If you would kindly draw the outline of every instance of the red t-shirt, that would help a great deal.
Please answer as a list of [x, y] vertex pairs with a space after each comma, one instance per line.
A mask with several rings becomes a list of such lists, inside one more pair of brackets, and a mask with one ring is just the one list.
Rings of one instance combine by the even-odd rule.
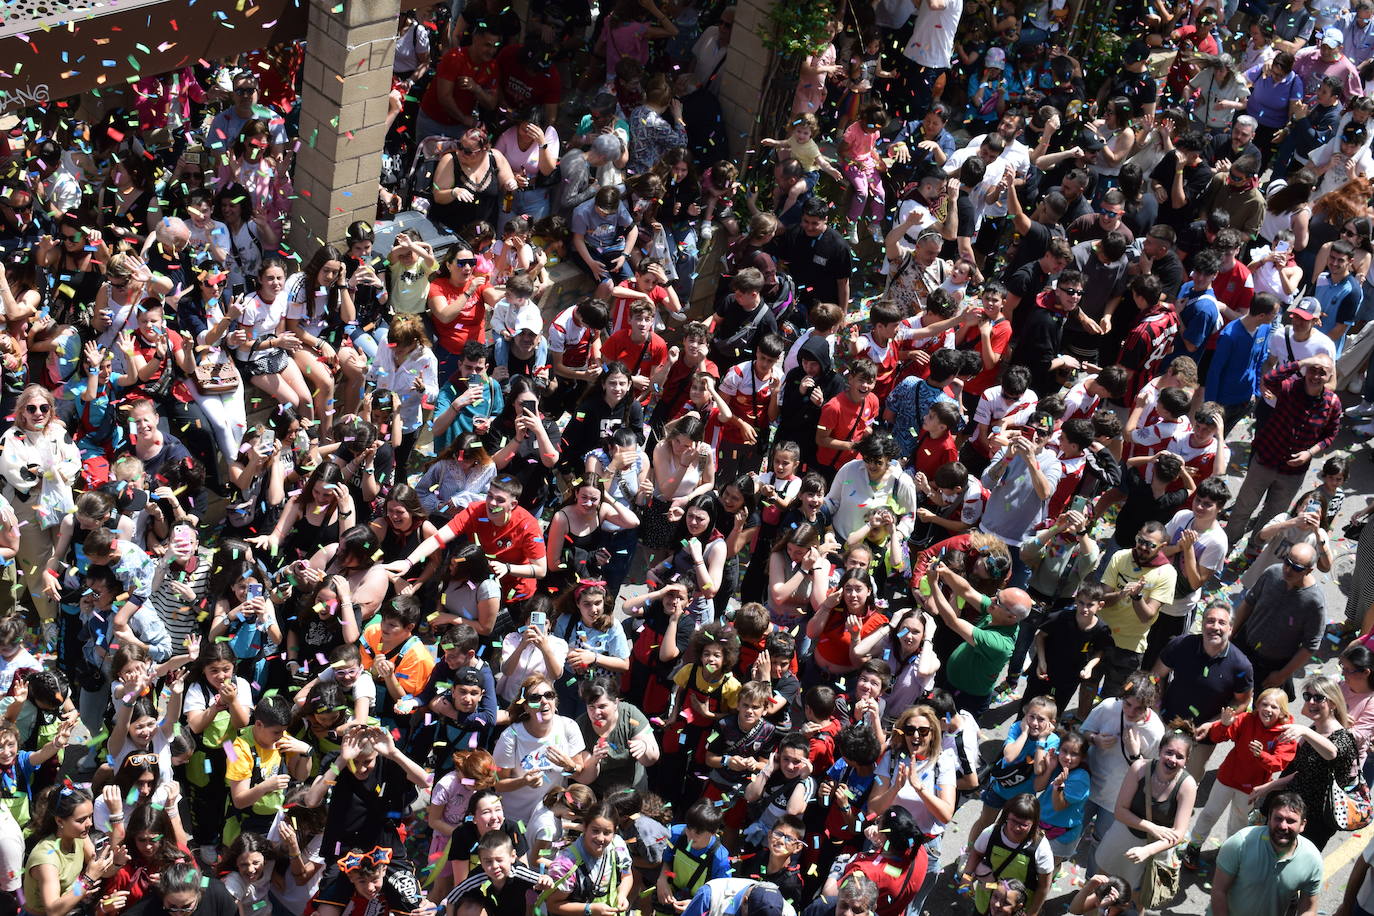
[[922, 429], [913, 452], [914, 471], [924, 473], [928, 479], [933, 477], [935, 471], [949, 463], [958, 460], [959, 451], [953, 433], [949, 432], [939, 439], [933, 438]]
[[[605, 362], [619, 361], [625, 364], [632, 375], [649, 376], [667, 361], [668, 349], [666, 342], [656, 333], [650, 332], [649, 340], [638, 343], [632, 340], [628, 328], [611, 335], [604, 345], [602, 351]], [[640, 402], [647, 405], [652, 398], [653, 391], [651, 386], [644, 391]]]
[[[630, 306], [636, 299], [613, 297], [612, 302], [612, 314], [610, 328], [610, 333], [614, 334], [626, 328], [630, 313]], [[657, 285], [648, 295], [653, 304], [660, 314], [667, 311], [669, 296], [667, 289]], [[636, 289], [634, 279], [621, 281], [619, 286], [628, 289]]]
[[561, 77], [556, 67], [550, 67], [543, 72], [526, 67], [522, 61], [523, 45], [513, 44], [503, 49], [496, 58], [496, 67], [502, 95], [507, 106], [515, 112], [528, 106], [558, 103], [562, 94]]
[[[536, 519], [524, 508], [517, 506], [512, 509], [510, 518], [505, 526], [499, 528], [494, 525], [487, 512], [487, 504], [484, 500], [471, 504], [457, 514], [446, 526], [452, 533], [473, 536], [489, 557], [509, 565], [524, 565], [533, 563], [545, 553], [542, 529]], [[503, 600], [521, 600], [533, 594], [537, 586], [536, 580], [530, 577], [506, 576], [501, 581]]]
[[[842, 603], [829, 615], [825, 627], [814, 644], [815, 655], [826, 662], [833, 669], [845, 670], [853, 667], [850, 658], [851, 639], [847, 626], [848, 616]], [[876, 610], [865, 616], [860, 623], [859, 636], [861, 640], [889, 622], [889, 618]]]
[[[991, 368], [986, 368], [965, 383], [964, 392], [981, 396], [987, 389], [998, 384], [1003, 368], [1000, 359], [1005, 353], [1012, 335], [1011, 321], [999, 318], [992, 328], [990, 339], [990, 344], [993, 351], [999, 358], [999, 362]], [[980, 333], [977, 327], [972, 327], [965, 333], [962, 342], [966, 346], [971, 344], [974, 351], [981, 354]]]
[[689, 397], [691, 376], [699, 371], [706, 372], [716, 379], [720, 379], [720, 369], [711, 361], [705, 358], [697, 367], [689, 367], [681, 357], [669, 370], [662, 387], [660, 402], [664, 417], [675, 418], [681, 415]]
[[879, 916], [901, 916], [919, 891], [926, 876], [928, 868], [927, 851], [922, 847], [917, 847], [915, 857], [903, 868], [901, 860], [885, 857], [878, 853], [863, 853], [855, 857], [846, 867], [844, 873], [846, 877], [856, 872], [862, 873], [875, 884], [879, 892], [875, 912]]
[[[483, 294], [489, 284], [480, 278], [474, 283], [473, 290], [454, 322], [442, 322], [435, 317], [431, 308], [431, 318], [439, 347], [452, 354], [459, 354], [469, 339], [485, 344], [485, 322], [487, 309]], [[440, 297], [453, 300], [463, 291], [448, 279], [441, 277], [430, 282], [429, 298]]]
[[[861, 403], [854, 402], [847, 392], [842, 392], [827, 401], [822, 408], [818, 428], [826, 430], [831, 438], [854, 442], [865, 437], [870, 425], [877, 417], [880, 409], [880, 403], [876, 394], [870, 392]], [[818, 463], [836, 469], [858, 456], [855, 450], [839, 451], [818, 446], [816, 454]]]
[[[494, 92], [497, 80], [497, 60], [478, 65], [471, 57], [467, 47], [447, 51], [441, 58], [434, 78], [421, 101], [421, 109], [428, 116], [444, 124], [454, 123], [439, 99], [439, 83], [447, 79], [455, 83], [462, 77], [468, 77], [485, 91]], [[454, 102], [461, 111], [472, 112], [477, 106], [476, 96], [469, 90], [460, 89], [455, 86], [453, 93]]]

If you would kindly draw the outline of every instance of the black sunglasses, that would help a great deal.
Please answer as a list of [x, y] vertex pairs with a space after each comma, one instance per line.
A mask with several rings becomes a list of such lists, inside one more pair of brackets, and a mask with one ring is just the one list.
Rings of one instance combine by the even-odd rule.
[[475, 266], [477, 262], [475, 258], [455, 258], [453, 263], [461, 267], [468, 267], [470, 268]]

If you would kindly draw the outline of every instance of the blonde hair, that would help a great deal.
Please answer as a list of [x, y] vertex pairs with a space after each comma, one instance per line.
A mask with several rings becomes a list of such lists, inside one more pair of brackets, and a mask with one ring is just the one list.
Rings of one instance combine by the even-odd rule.
[[[915, 718], [924, 717], [932, 729], [928, 746], [937, 750], [941, 747], [943, 739], [943, 731], [940, 717], [931, 706], [924, 704], [918, 704], [907, 709], [898, 718], [893, 727], [894, 732], [900, 730], [904, 735], [908, 733], [912, 722]], [[933, 760], [939, 754], [931, 754], [929, 759]]]
[[1267, 698], [1273, 700], [1280, 709], [1281, 721], [1290, 722], [1294, 719], [1289, 706], [1287, 694], [1284, 689], [1279, 687], [1272, 687], [1262, 691], [1255, 699], [1255, 705], [1257, 709], [1259, 702]]
[[106, 277], [132, 278], [143, 265], [143, 261], [136, 255], [126, 252], [120, 252], [111, 256], [106, 267]]
[[112, 470], [113, 477], [117, 480], [124, 482], [132, 482], [140, 480], [145, 476], [145, 467], [143, 461], [135, 456], [127, 455], [115, 460]]
[[1304, 691], [1311, 689], [1321, 693], [1326, 699], [1333, 715], [1343, 728], [1350, 728], [1351, 720], [1345, 700], [1335, 679], [1324, 675], [1315, 675], [1306, 679], [1301, 686]]

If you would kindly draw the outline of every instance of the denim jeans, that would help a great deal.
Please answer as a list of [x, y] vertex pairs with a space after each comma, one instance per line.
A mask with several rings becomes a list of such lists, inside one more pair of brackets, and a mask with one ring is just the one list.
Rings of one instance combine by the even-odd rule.
[[366, 355], [369, 361], [375, 358], [382, 341], [386, 335], [388, 328], [386, 323], [379, 323], [368, 331], [356, 324], [345, 325], [344, 331], [357, 349]]

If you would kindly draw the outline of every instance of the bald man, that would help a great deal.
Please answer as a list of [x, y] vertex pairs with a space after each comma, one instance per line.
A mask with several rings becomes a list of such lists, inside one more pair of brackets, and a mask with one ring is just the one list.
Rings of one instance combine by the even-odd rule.
[[1233, 627], [1237, 635], [1235, 642], [1252, 662], [1256, 692], [1271, 687], [1283, 687], [1291, 701], [1295, 699], [1294, 680], [1319, 647], [1326, 624], [1324, 594], [1315, 577], [1316, 549], [1307, 543], [1299, 543], [1292, 546], [1285, 558], [1262, 573], [1236, 610]]
[[1227, 541], [1234, 548], [1252, 526], [1252, 517], [1262, 498], [1264, 502], [1258, 518], [1263, 523], [1290, 509], [1312, 460], [1329, 449], [1340, 428], [1342, 404], [1332, 389], [1335, 377], [1335, 363], [1329, 354], [1319, 353], [1299, 361], [1279, 364], [1262, 378], [1262, 395], [1274, 409], [1254, 437], [1251, 462], [1226, 526]]
[[[961, 576], [936, 559], [930, 565], [926, 577], [931, 589], [926, 608], [935, 612], [943, 625], [948, 627], [963, 640], [937, 674], [938, 684], [952, 693], [959, 709], [968, 711], [976, 718], [987, 708], [999, 678], [1013, 652], [1019, 624], [1028, 616], [1032, 608], [1032, 598], [1021, 588], [1003, 588], [993, 598], [983, 595]], [[961, 618], [945, 589], [968, 604], [982, 608], [984, 614], [976, 624]]]

